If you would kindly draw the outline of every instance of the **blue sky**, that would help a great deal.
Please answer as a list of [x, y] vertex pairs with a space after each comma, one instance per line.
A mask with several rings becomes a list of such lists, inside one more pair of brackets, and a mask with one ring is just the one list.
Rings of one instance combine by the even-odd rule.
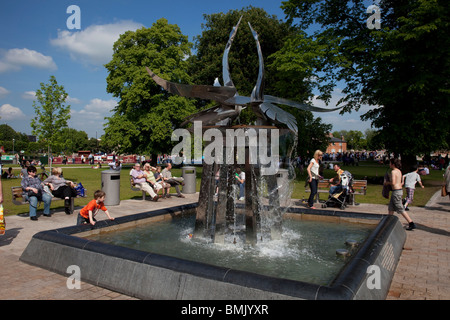
[[[156, 0], [105, 0], [83, 1], [47, 0], [43, 1], [27, 0], [0, 1], [0, 123], [9, 125], [16, 131], [31, 134], [30, 121], [34, 114], [33, 103], [34, 93], [40, 86], [41, 82], [48, 83], [51, 75], [55, 76], [59, 84], [63, 85], [70, 98], [66, 103], [71, 105], [71, 116], [69, 127], [87, 132], [90, 137], [100, 137], [103, 133], [104, 118], [111, 115], [110, 111], [116, 104], [116, 99], [106, 92], [106, 81], [107, 73], [103, 65], [111, 60], [112, 46], [118, 36], [128, 30], [135, 30], [143, 26], [149, 27], [160, 18], [166, 18], [170, 24], [177, 24], [192, 43], [194, 36], [201, 34], [201, 26], [204, 22], [203, 15], [241, 9], [250, 5], [263, 8], [269, 14], [284, 20], [285, 16], [280, 8], [281, 0], [174, 0], [168, 1]], [[333, 124], [333, 130], [364, 130], [370, 127], [369, 123], [360, 121], [358, 112], [341, 117], [337, 111], [329, 114], [320, 114], [324, 122]], [[72, 14], [67, 12], [67, 8], [71, 5], [77, 5], [80, 9], [81, 30], [68, 30], [67, 21]], [[338, 87], [330, 107], [339, 99], [340, 92]], [[321, 101], [315, 101], [316, 106], [325, 106]]]

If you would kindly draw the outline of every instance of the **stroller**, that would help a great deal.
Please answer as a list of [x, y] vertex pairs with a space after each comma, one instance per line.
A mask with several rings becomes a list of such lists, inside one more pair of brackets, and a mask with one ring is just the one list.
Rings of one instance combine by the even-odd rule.
[[352, 187], [353, 181], [353, 177], [351, 173], [345, 170], [340, 176], [341, 185], [341, 190], [329, 196], [328, 200], [322, 205], [323, 208], [330, 207], [336, 207], [337, 204], [341, 209], [344, 210], [349, 202], [350, 194], [354, 192]]

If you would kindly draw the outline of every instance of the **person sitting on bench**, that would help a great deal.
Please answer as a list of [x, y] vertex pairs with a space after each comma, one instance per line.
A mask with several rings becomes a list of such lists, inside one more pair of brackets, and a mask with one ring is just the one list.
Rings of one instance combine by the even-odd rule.
[[38, 201], [44, 202], [44, 216], [49, 217], [51, 216], [50, 211], [50, 207], [52, 199], [52, 196], [45, 192], [44, 193], [42, 181], [36, 175], [37, 171], [35, 166], [27, 166], [27, 175], [23, 178], [21, 182], [21, 186], [23, 191], [23, 196], [29, 203], [30, 210], [29, 215], [31, 220], [36, 221], [38, 220], [36, 213]]
[[330, 195], [332, 195], [338, 192], [342, 191], [341, 180], [341, 174], [345, 171], [343, 170], [342, 170], [338, 164], [334, 164], [334, 166], [333, 168], [337, 175], [338, 176], [332, 177], [334, 178], [329, 179], [329, 183], [333, 186], [331, 186], [329, 191]]
[[66, 214], [72, 214], [71, 203], [71, 198], [77, 197], [77, 191], [75, 188], [75, 184], [71, 181], [66, 180], [62, 175], [62, 170], [59, 166], [52, 169], [52, 175], [44, 180], [44, 185], [48, 185], [54, 197], [58, 197], [59, 198], [64, 199], [65, 211]]

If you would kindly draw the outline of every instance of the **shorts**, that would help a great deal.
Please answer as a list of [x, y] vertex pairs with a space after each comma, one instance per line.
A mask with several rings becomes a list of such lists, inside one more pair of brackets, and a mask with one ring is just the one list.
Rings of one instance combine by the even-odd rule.
[[[78, 214], [77, 221], [77, 225], [88, 224], [90, 224], [89, 216], [88, 218], [83, 217], [81, 214]], [[93, 221], [97, 221], [94, 217], [93, 220]]]
[[396, 189], [398, 190], [394, 190], [391, 192], [391, 196], [388, 208], [389, 212], [393, 212], [392, 211], [399, 213], [397, 214], [402, 214], [405, 210], [403, 205], [402, 202], [403, 190], [401, 189]]
[[415, 189], [411, 188], [406, 188], [406, 201], [409, 205], [410, 204], [413, 202], [414, 193]]

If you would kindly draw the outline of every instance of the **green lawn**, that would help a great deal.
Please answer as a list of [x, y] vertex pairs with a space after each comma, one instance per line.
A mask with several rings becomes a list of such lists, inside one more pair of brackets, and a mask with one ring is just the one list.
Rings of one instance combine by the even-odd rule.
[[[77, 198], [75, 201], [75, 206], [85, 206], [93, 197], [94, 190], [101, 189], [101, 171], [108, 168], [98, 169], [93, 169], [87, 165], [80, 165], [76, 168], [70, 168], [62, 166], [64, 177], [77, 183], [81, 182], [87, 190], [87, 198]], [[421, 176], [425, 187], [423, 190], [417, 184], [413, 206], [424, 206], [435, 192], [439, 190], [442, 182], [442, 171], [437, 171], [433, 170], [429, 176]], [[28, 212], [28, 205], [13, 205], [11, 197], [11, 186], [20, 186], [21, 179], [2, 179], [5, 215], [12, 215]], [[360, 166], [350, 167], [343, 167], [344, 170], [348, 170], [354, 175], [356, 179], [362, 179], [365, 177], [372, 179], [383, 176], [388, 168], [373, 162], [360, 162]], [[366, 196], [356, 196], [356, 201], [363, 203], [387, 204], [389, 200], [382, 198], [381, 193], [382, 185], [369, 183]], [[130, 187], [129, 174], [130, 167], [126, 167], [121, 170], [120, 193], [120, 198], [123, 200], [134, 198], [138, 199], [141, 198], [141, 192], [132, 191]], [[298, 173], [295, 180], [294, 186], [293, 199], [301, 199], [309, 197], [309, 193], [306, 193], [304, 186], [306, 177], [306, 173], [302, 174]], [[199, 191], [202, 168], [197, 166], [197, 191]], [[62, 208], [64, 203], [63, 201], [53, 201], [51, 208]], [[325, 169], [324, 174], [325, 179], [334, 176], [334, 171], [329, 169]], [[174, 176], [181, 176], [181, 169], [173, 168], [172, 172]], [[322, 194], [321, 199], [325, 200], [326, 195]], [[19, 173], [17, 166], [13, 172]]]

